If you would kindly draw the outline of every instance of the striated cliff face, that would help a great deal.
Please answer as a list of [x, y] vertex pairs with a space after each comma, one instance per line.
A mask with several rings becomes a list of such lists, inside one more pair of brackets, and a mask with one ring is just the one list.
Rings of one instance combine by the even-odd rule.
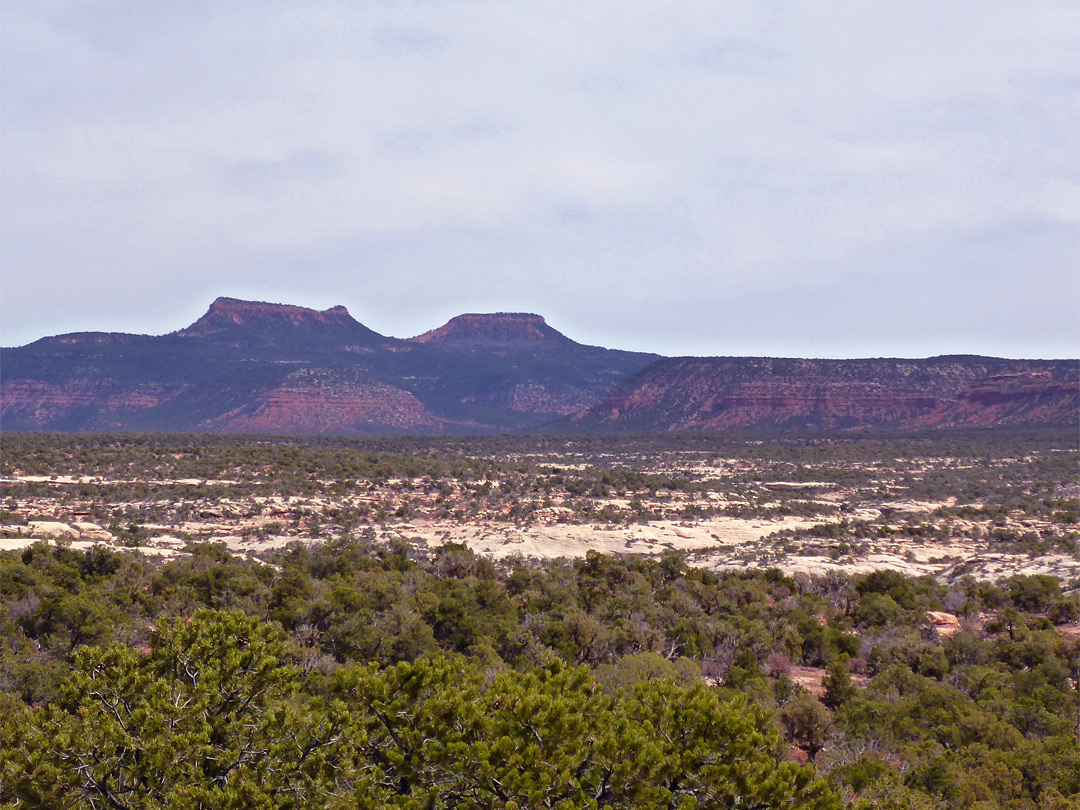
[[425, 406], [405, 390], [345, 370], [301, 369], [289, 375], [273, 389], [258, 393], [242, 405], [198, 425], [199, 432], [255, 433], [346, 434], [369, 432], [441, 432], [441, 422], [426, 411]]
[[612, 389], [597, 406], [574, 416], [566, 426], [579, 430], [613, 431], [736, 430], [843, 430], [956, 428], [994, 426], [1064, 426], [1080, 424], [1080, 366], [1074, 361], [1015, 361], [976, 357], [944, 358], [921, 360], [817, 360], [754, 358], [679, 358], [660, 360]]
[[62, 385], [42, 379], [16, 379], [4, 381], [0, 393], [0, 427], [6, 429], [13, 422], [25, 430], [48, 429], [52, 426], [60, 427], [70, 420], [77, 419], [80, 412], [92, 408], [103, 399], [111, 399], [107, 382], [99, 380], [69, 379]]

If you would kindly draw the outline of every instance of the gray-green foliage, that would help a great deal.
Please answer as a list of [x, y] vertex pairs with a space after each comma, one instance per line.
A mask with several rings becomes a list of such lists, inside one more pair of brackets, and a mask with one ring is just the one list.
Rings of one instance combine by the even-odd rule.
[[4, 795], [32, 807], [195, 808], [281, 808], [305, 806], [306, 797], [324, 790], [328, 756], [341, 739], [341, 717], [319, 699], [301, 694], [299, 671], [290, 661], [282, 631], [241, 614], [201, 610], [188, 621], [164, 623], [147, 654], [119, 644], [103, 648], [84, 647], [76, 653], [71, 672], [54, 704], [27, 713], [8, 724], [2, 763]]
[[809, 769], [780, 761], [781, 743], [767, 713], [740, 700], [726, 702], [705, 686], [682, 687], [662, 680], [644, 681], [628, 692], [604, 693], [586, 669], [558, 665], [521, 672], [486, 668], [465, 659], [423, 659], [390, 667], [348, 665], [325, 675], [296, 666], [282, 631], [239, 613], [201, 610], [189, 620], [163, 623], [146, 653], [119, 644], [78, 650], [57, 701], [38, 709], [13, 706], [4, 722], [0, 758], [3, 798], [16, 806], [40, 808], [283, 808], [390, 807], [413, 808], [691, 808], [751, 806], [828, 809], [840, 804]]
[[[530, 563], [520, 559], [500, 568], [453, 544], [427, 559], [406, 545], [339, 541], [284, 550], [271, 566], [252, 563], [211, 545], [169, 562], [132, 554], [38, 546], [0, 556], [0, 786], [28, 807], [234, 807], [585, 806], [725, 806], [735, 788], [744, 799], [815, 807], [809, 772], [782, 764], [781, 730], [841, 792], [878, 805], [1024, 810], [1080, 797], [1077, 643], [1032, 610], [1076, 605], [1076, 596], [1049, 579], [1017, 577], [995, 586], [965, 578], [947, 590], [934, 581], [887, 574], [820, 580], [787, 578], [779, 572], [723, 574], [688, 567], [674, 554], [662, 561], [590, 555], [583, 560]], [[943, 642], [925, 623], [925, 611], [944, 605], [966, 617], [962, 630]], [[798, 666], [827, 666], [820, 703], [784, 674]], [[895, 609], [894, 623], [866, 619], [887, 598]], [[737, 779], [755, 773], [750, 792]], [[739, 692], [750, 705], [728, 703]]]

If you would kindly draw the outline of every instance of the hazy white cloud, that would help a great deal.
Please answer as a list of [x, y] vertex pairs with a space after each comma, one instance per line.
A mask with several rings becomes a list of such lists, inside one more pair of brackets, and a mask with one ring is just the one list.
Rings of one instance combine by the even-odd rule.
[[[220, 293], [317, 306], [345, 303], [361, 321], [386, 334], [414, 335], [463, 310], [535, 309], [578, 340], [672, 353], [915, 354], [948, 351], [1074, 356], [1080, 351], [1076, 237], [1080, 191], [1076, 4], [794, 2], [574, 3], [85, 3], [57, 1], [6, 5], [3, 30], [2, 327], [6, 346], [60, 331], [95, 328], [158, 332], [180, 327]], [[866, 314], [888, 306], [893, 295], [910, 315], [904, 322]]]

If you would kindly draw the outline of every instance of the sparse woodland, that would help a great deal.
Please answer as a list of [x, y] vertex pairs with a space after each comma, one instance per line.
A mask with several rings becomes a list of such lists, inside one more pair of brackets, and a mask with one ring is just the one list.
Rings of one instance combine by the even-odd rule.
[[[1080, 802], [1080, 583], [1047, 576], [909, 578], [892, 571], [815, 577], [768, 568], [721, 572], [695, 566], [683, 554], [487, 559], [454, 542], [436, 548], [384, 530], [397, 508], [527, 522], [554, 508], [567, 521], [649, 521], [666, 510], [692, 521], [696, 510], [812, 510], [823, 519], [805, 540], [850, 556], [883, 532], [915, 542], [925, 533], [974, 530], [1022, 555], [1070, 552], [1077, 530], [1075, 438], [1039, 434], [841, 442], [660, 439], [299, 440], [201, 436], [143, 437], [4, 436], [0, 475], [6, 477], [1, 528], [13, 537], [33, 519], [93, 517], [131, 548], [40, 543], [0, 555], [0, 801], [19, 808], [953, 808], [1027, 810], [1077, 807]], [[271, 498], [302, 498], [279, 515], [257, 513], [292, 543], [247, 555], [192, 537], [183, 554], [163, 558], [144, 554], [159, 529], [206, 510], [270, 510]], [[928, 515], [854, 519], [852, 510], [874, 499], [949, 501]], [[828, 502], [786, 485], [804, 481], [842, 486], [846, 497]]]

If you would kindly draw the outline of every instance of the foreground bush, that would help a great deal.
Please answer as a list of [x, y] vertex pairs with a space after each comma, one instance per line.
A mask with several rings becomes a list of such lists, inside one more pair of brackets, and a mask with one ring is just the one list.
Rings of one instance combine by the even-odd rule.
[[522, 673], [459, 659], [423, 659], [390, 667], [349, 665], [324, 673], [302, 670], [292, 659], [285, 634], [242, 613], [201, 610], [186, 622], [164, 623], [146, 654], [122, 645], [78, 650], [57, 702], [35, 710], [8, 703], [0, 762], [4, 800], [26, 807], [190, 808], [525, 808], [707, 808], [711, 807], [838, 808], [840, 804], [809, 769], [781, 761], [782, 743], [766, 712], [738, 700], [726, 703], [702, 684], [689, 688], [654, 680], [608, 695], [585, 669], [556, 664]]

